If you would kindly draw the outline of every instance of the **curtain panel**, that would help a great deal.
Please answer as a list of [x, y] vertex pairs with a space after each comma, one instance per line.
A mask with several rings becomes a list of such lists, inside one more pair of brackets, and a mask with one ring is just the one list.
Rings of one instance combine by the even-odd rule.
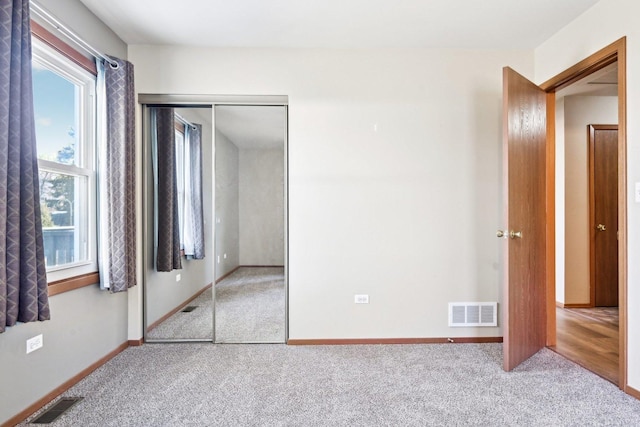
[[133, 66], [130, 62], [117, 58], [109, 57], [119, 65], [115, 67], [98, 60], [98, 71], [99, 117], [101, 133], [101, 143], [99, 160], [100, 188], [100, 263], [101, 287], [116, 292], [125, 291], [136, 284], [135, 164], [135, 96]]
[[29, 0], [3, 1], [0, 7], [0, 227], [0, 332], [16, 323], [48, 320], [50, 316], [42, 231], [33, 103], [31, 61], [31, 40], [29, 6]]
[[181, 263], [178, 204], [175, 141], [175, 114], [173, 108], [155, 108], [151, 110], [152, 118], [152, 145], [154, 169], [155, 195], [154, 207], [155, 215], [156, 255], [156, 271], [165, 272], [183, 268]]
[[193, 123], [193, 126], [186, 126], [186, 136], [185, 141], [188, 148], [189, 157], [185, 161], [189, 167], [184, 169], [189, 171], [188, 176], [185, 176], [185, 193], [188, 193], [189, 212], [189, 218], [184, 228], [188, 228], [189, 235], [189, 239], [184, 238], [185, 248], [185, 254], [193, 259], [204, 259], [205, 255], [204, 240], [203, 204], [202, 181], [202, 125]]

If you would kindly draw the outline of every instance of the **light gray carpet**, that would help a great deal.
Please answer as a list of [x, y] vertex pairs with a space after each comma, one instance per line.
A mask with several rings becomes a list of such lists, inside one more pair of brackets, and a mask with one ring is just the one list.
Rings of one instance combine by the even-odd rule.
[[[242, 267], [216, 285], [216, 342], [232, 343], [245, 342], [268, 342], [283, 343], [285, 339], [285, 298], [284, 267]], [[213, 327], [212, 290], [209, 289], [187, 305], [198, 307], [189, 313], [179, 311], [147, 333], [147, 338], [152, 340], [193, 339], [211, 340], [213, 336]]]
[[215, 320], [216, 329], [215, 340], [222, 343], [237, 342], [268, 342], [283, 343], [285, 339], [285, 296], [284, 267], [242, 267], [216, 285]]
[[147, 335], [147, 339], [194, 339], [213, 340], [213, 334], [212, 289], [208, 289], [186, 306], [196, 306], [197, 308], [190, 312], [185, 312], [179, 311], [151, 330]]
[[55, 422], [54, 426], [421, 426], [429, 425], [450, 426], [640, 426], [640, 401], [624, 394], [617, 387], [549, 350], [543, 350], [511, 373], [502, 371], [502, 344], [381, 345], [337, 346], [228, 345], [198, 344], [151, 344], [129, 348], [67, 392], [64, 396], [85, 396], [83, 400]]

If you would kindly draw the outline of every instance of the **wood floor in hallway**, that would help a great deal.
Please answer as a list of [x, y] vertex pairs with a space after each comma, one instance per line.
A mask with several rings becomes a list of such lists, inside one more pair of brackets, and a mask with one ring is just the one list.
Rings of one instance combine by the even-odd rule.
[[594, 308], [556, 308], [557, 324], [557, 343], [555, 347], [550, 347], [555, 351], [617, 385], [619, 381], [619, 319], [618, 308], [612, 307], [598, 307]]

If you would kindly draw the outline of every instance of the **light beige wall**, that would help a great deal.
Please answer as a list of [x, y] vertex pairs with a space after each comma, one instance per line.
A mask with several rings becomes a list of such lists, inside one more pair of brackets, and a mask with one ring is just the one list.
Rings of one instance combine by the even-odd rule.
[[240, 265], [284, 266], [284, 149], [240, 149], [239, 154], [239, 227], [240, 249]]
[[565, 172], [564, 176], [565, 188], [564, 194], [565, 218], [565, 296], [564, 303], [569, 304], [590, 304], [590, 234], [591, 226], [589, 222], [589, 148], [587, 128], [588, 124], [617, 124], [617, 97], [577, 96], [567, 96], [565, 100], [565, 125], [564, 129], [565, 137]]
[[634, 200], [633, 189], [636, 182], [640, 182], [640, 163], [636, 161], [640, 156], [640, 122], [632, 118], [640, 116], [640, 45], [640, 3], [635, 0], [601, 0], [590, 9], [537, 48], [535, 52], [535, 81], [540, 82], [545, 81], [621, 37], [627, 37], [627, 132], [627, 171], [626, 192], [628, 200], [627, 213], [628, 239], [628, 327], [628, 383], [638, 391], [640, 388], [640, 263], [635, 261], [640, 258], [640, 206]]
[[[501, 336], [501, 328], [448, 328], [447, 303], [451, 301], [501, 301], [502, 260], [495, 231], [502, 223], [501, 142], [502, 67], [508, 64], [527, 76], [533, 73], [532, 51], [408, 49], [356, 50], [290, 49], [216, 49], [185, 47], [130, 46], [129, 55], [136, 68], [139, 93], [221, 94], [273, 94], [289, 96], [289, 338], [349, 338]], [[354, 305], [354, 294], [370, 294], [369, 305]]]
[[228, 273], [240, 265], [239, 222], [239, 150], [226, 136], [216, 129], [215, 145], [216, 149], [215, 154], [215, 184], [216, 192], [215, 197], [216, 225], [215, 232], [216, 250], [211, 256], [215, 255], [216, 271], [216, 280]]

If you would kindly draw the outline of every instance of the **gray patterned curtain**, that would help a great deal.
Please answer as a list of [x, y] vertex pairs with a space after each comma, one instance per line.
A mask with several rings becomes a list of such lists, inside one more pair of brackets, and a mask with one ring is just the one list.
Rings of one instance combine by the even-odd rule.
[[155, 108], [151, 114], [155, 114], [155, 144], [154, 151], [156, 155], [155, 161], [156, 165], [155, 174], [157, 200], [156, 201], [156, 219], [157, 239], [156, 270], [164, 272], [182, 268], [181, 262], [178, 205], [175, 150], [175, 114], [173, 108]]
[[31, 64], [31, 38], [28, 0], [2, 1], [0, 8], [0, 333], [17, 322], [29, 322], [46, 320], [50, 318], [39, 199], [38, 174], [33, 103]]
[[187, 133], [186, 143], [189, 143], [190, 163], [190, 186], [189, 190], [191, 194], [191, 219], [190, 224], [192, 229], [191, 233], [192, 237], [193, 249], [193, 253], [186, 253], [193, 259], [205, 259], [204, 234], [203, 211], [202, 176], [202, 151], [201, 147], [202, 131], [202, 125], [193, 123], [193, 127], [187, 126], [186, 135]]
[[135, 212], [135, 98], [133, 65], [127, 61], [116, 58], [110, 58], [118, 64], [116, 68], [108, 64], [99, 64], [100, 80], [98, 85], [104, 84], [104, 112], [106, 121], [103, 125], [105, 143], [101, 150], [100, 168], [101, 180], [101, 205], [100, 236], [101, 258], [100, 268], [102, 288], [107, 288], [114, 292], [125, 291], [136, 284], [136, 235]]

